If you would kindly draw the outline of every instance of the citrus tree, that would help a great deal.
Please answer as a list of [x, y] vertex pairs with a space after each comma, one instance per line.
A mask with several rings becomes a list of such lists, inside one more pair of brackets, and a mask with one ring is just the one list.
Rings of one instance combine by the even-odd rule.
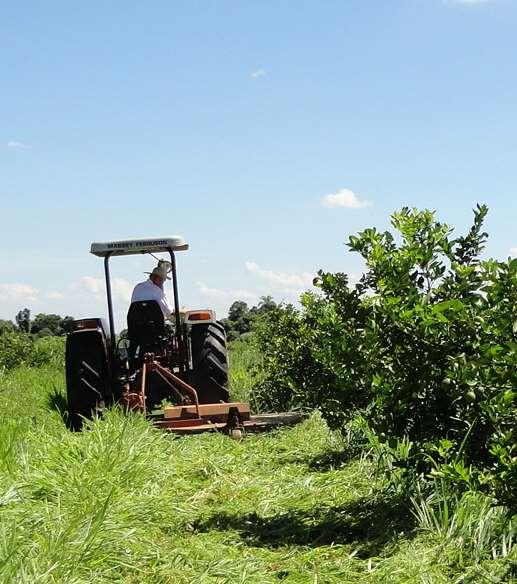
[[341, 429], [360, 411], [380, 440], [394, 446], [403, 439], [410, 445], [401, 464], [416, 475], [442, 475], [457, 485], [494, 491], [500, 499], [515, 506], [514, 486], [517, 482], [516, 410], [517, 330], [517, 259], [502, 261], [481, 259], [487, 235], [483, 230], [487, 206], [475, 208], [473, 225], [465, 236], [455, 237], [449, 226], [436, 220], [435, 212], [405, 208], [391, 216], [395, 233], [368, 229], [349, 238], [348, 248], [363, 257], [366, 269], [358, 283], [351, 285], [345, 274], [320, 272], [315, 282], [321, 293], [306, 293], [302, 298], [302, 311], [287, 306], [271, 314], [257, 329], [267, 371], [267, 380], [262, 391], [264, 402], [271, 407], [300, 405], [319, 408], [331, 427]]

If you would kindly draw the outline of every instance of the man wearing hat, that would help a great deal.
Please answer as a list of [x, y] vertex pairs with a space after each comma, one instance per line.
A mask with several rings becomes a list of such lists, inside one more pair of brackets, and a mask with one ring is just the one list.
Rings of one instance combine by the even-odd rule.
[[171, 263], [164, 260], [159, 260], [158, 264], [153, 270], [146, 281], [137, 284], [134, 289], [132, 294], [131, 303], [142, 301], [156, 301], [159, 305], [165, 317], [169, 317], [173, 311], [173, 309], [163, 289], [164, 284], [167, 279], [172, 279], [167, 275], [171, 268]]

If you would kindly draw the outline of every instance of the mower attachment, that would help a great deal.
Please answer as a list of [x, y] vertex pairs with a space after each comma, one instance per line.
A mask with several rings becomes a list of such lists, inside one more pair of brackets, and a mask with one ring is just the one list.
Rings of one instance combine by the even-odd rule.
[[[182, 435], [206, 432], [222, 431], [233, 437], [239, 437], [246, 433], [254, 433], [271, 430], [279, 427], [296, 425], [307, 417], [303, 412], [292, 412], [251, 415], [247, 404], [237, 403], [226, 403], [224, 404], [211, 404], [201, 405], [200, 408], [211, 408], [215, 406], [221, 406], [220, 412], [216, 415], [209, 415], [200, 419], [193, 417], [182, 417], [182, 414], [174, 418], [166, 417], [172, 413], [165, 411], [165, 416], [155, 420], [155, 425], [170, 432]], [[239, 411], [240, 406], [245, 406], [244, 411]], [[176, 406], [169, 409], [176, 410]]]

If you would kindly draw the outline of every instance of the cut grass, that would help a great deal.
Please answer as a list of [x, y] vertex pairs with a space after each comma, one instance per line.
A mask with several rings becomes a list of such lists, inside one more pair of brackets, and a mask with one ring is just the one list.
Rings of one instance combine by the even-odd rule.
[[139, 415], [126, 416], [115, 409], [80, 433], [70, 433], [64, 424], [63, 376], [59, 371], [44, 369], [20, 369], [0, 378], [0, 582], [34, 583], [194, 583], [387, 583], [498, 582], [511, 581], [510, 553], [493, 558], [490, 554], [471, 556], [466, 545], [458, 550], [457, 532], [451, 540], [432, 529], [417, 529], [414, 516], [396, 494], [390, 494], [382, 478], [376, 478], [368, 458], [348, 459], [342, 455], [342, 439], [330, 433], [317, 414], [297, 427], [235, 441], [216, 433], [179, 438], [158, 431]]

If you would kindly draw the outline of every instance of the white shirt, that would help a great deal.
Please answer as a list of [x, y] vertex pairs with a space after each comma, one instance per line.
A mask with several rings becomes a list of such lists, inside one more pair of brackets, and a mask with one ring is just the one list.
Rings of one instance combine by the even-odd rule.
[[136, 285], [132, 294], [131, 303], [141, 301], [149, 301], [153, 300], [158, 302], [165, 317], [169, 317], [174, 310], [169, 301], [162, 288], [153, 283], [151, 279], [149, 279]]

